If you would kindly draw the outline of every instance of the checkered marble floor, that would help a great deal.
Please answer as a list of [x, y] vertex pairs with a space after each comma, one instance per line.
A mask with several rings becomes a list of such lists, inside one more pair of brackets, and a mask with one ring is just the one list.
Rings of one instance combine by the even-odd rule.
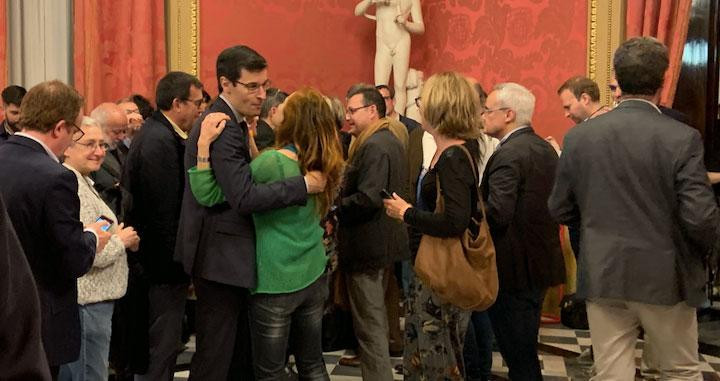
[[[541, 361], [543, 378], [547, 381], [572, 380], [588, 380], [590, 376], [590, 368], [592, 364], [577, 358], [580, 353], [591, 346], [589, 331], [570, 330], [561, 326], [553, 326], [551, 327], [541, 327], [539, 337], [540, 346], [539, 357]], [[338, 365], [339, 358], [352, 355], [352, 351], [337, 351], [324, 354], [327, 369], [332, 381], [361, 381], [360, 368]], [[705, 380], [715, 380], [720, 381], [720, 358], [707, 355], [701, 355], [701, 368]], [[495, 351], [493, 355], [492, 373], [500, 378], [507, 378], [508, 370], [499, 352]], [[187, 365], [195, 349], [194, 338], [188, 344], [188, 348], [178, 359], [178, 364], [185, 364], [181, 368], [187, 369]], [[638, 341], [636, 349], [636, 361], [639, 368], [642, 355], [643, 341]], [[189, 374], [187, 370], [175, 372], [175, 381], [186, 380]], [[402, 363], [402, 358], [392, 358], [393, 366]], [[394, 380], [403, 380], [402, 374], [395, 374]]]

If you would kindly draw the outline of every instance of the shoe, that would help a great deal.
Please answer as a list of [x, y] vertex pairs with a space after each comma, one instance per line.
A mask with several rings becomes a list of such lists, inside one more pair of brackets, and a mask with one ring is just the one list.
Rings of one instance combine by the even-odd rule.
[[348, 357], [343, 357], [339, 360], [338, 364], [343, 366], [358, 367], [360, 366], [360, 356], [352, 356]]

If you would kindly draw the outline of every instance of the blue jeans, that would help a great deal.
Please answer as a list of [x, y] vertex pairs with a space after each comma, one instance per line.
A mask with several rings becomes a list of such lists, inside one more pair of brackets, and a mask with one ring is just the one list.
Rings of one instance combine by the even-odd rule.
[[108, 380], [108, 361], [111, 332], [111, 323], [115, 301], [108, 301], [79, 306], [81, 331], [81, 346], [78, 361], [60, 366], [59, 380], [65, 381]]
[[495, 337], [502, 356], [509, 369], [509, 379], [514, 380], [531, 381], [535, 380], [542, 381], [541, 370], [537, 352], [537, 339], [539, 330], [541, 309], [546, 289], [536, 289], [534, 290], [515, 290], [499, 291], [496, 301], [488, 311]]
[[287, 376], [285, 372], [286, 357], [289, 341], [295, 358], [300, 380], [329, 380], [323, 357], [322, 346], [322, 321], [324, 305], [329, 293], [328, 276], [324, 273], [321, 277], [304, 289], [295, 292], [279, 294], [256, 294], [251, 296], [250, 317], [252, 352], [256, 381], [273, 380], [284, 380]]
[[493, 332], [489, 317], [487, 311], [478, 312], [476, 311], [472, 313], [465, 338], [465, 344], [463, 354], [465, 365], [466, 378], [468, 381], [487, 380], [491, 377]]

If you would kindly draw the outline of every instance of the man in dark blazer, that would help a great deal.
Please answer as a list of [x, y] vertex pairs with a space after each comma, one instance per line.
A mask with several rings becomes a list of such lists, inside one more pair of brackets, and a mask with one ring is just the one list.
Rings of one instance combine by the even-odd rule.
[[96, 251], [101, 252], [111, 235], [100, 228], [107, 223], [99, 222], [84, 228], [79, 219], [80, 204], [77, 194], [77, 180], [72, 172], [60, 165], [58, 159], [69, 145], [82, 136], [80, 128], [82, 99], [75, 90], [59, 81], [40, 83], [29, 91], [21, 108], [20, 123], [22, 131], [13, 135], [0, 148], [0, 193], [7, 204], [8, 212], [33, 273], [40, 298], [43, 342], [51, 372], [56, 376], [59, 365], [77, 360], [80, 348], [80, 325], [77, 304], [77, 278], [85, 274], [91, 267]]
[[663, 379], [701, 379], [698, 360], [696, 308], [704, 304], [706, 275], [704, 263], [716, 240], [720, 218], [703, 162], [703, 147], [700, 135], [697, 131], [662, 114], [656, 105], [668, 64], [667, 48], [652, 38], [634, 38], [620, 45], [614, 56], [614, 70], [622, 90], [621, 102], [613, 111], [582, 123], [566, 135], [552, 195], [548, 202], [552, 214], [561, 223], [579, 223], [582, 235], [578, 272], [578, 296], [587, 299], [587, 312], [592, 334], [596, 373], [598, 379], [629, 379], [635, 376], [634, 350], [638, 326], [642, 325], [652, 346], [655, 363]]
[[[185, 271], [192, 276], [197, 298], [197, 349], [191, 364], [190, 380], [253, 380], [248, 319], [248, 289], [256, 286], [254, 226], [251, 213], [305, 203], [309, 193], [318, 193], [324, 189], [325, 180], [319, 173], [313, 172], [271, 184], [257, 185], [253, 183], [249, 164], [251, 160], [248, 143], [248, 128], [244, 117], [258, 117], [269, 84], [266, 59], [247, 46], [234, 46], [221, 52], [217, 60], [217, 76], [220, 95], [195, 125], [189, 137], [185, 154], [185, 171], [202, 161], [209, 161], [217, 181], [227, 201], [211, 207], [203, 207], [194, 198], [186, 178], [176, 253], [176, 257], [183, 263]], [[210, 158], [198, 155], [197, 145], [201, 123], [215, 113], [221, 113], [226, 115], [226, 127], [210, 148]]]
[[120, 147], [125, 145], [122, 140], [117, 140], [117, 137], [123, 138], [128, 128], [128, 118], [126, 112], [118, 105], [114, 103], [102, 103], [93, 110], [90, 116], [99, 123], [104, 133], [109, 139], [111, 148], [107, 153], [100, 169], [91, 174], [95, 188], [105, 202], [113, 211], [121, 222], [125, 220], [125, 212], [129, 206], [130, 198], [126, 188], [120, 184], [123, 171], [123, 165], [126, 155], [120, 151]]
[[[402, 197], [407, 197], [408, 187], [407, 130], [397, 122], [381, 117], [385, 112], [385, 104], [380, 93], [374, 88], [355, 85], [348, 93], [346, 119], [350, 126], [350, 132], [356, 139], [355, 146], [351, 146], [349, 164], [344, 177], [338, 214], [339, 226], [338, 234], [340, 267], [347, 276], [348, 291], [354, 327], [361, 351], [361, 369], [363, 378], [367, 380], [392, 380], [392, 370], [389, 358], [387, 308], [384, 297], [388, 282], [386, 269], [395, 263], [409, 257], [407, 230], [405, 226], [386, 215], [383, 207], [381, 191], [396, 192]], [[379, 130], [368, 136], [366, 130], [379, 126]], [[395, 134], [401, 134], [402, 140]]]
[[281, 125], [283, 118], [283, 104], [288, 94], [275, 88], [272, 88], [268, 90], [266, 99], [262, 103], [260, 114], [257, 123], [257, 133], [255, 137], [255, 141], [257, 148], [261, 151], [275, 144], [275, 130]]
[[565, 268], [559, 240], [559, 225], [549, 216], [547, 201], [551, 191], [558, 157], [553, 148], [535, 133], [530, 124], [536, 99], [526, 87], [513, 83], [504, 83], [496, 86], [488, 96], [483, 114], [484, 129], [487, 134], [500, 140], [500, 144], [487, 163], [481, 186], [492, 237], [495, 245], [499, 280], [499, 293], [495, 303], [489, 310], [492, 326], [502, 355], [509, 368], [509, 378], [516, 380], [542, 380], [537, 351], [537, 341], [542, 303], [547, 288], [563, 283], [565, 279]]
[[41, 315], [37, 291], [30, 267], [24, 253], [5, 208], [4, 202], [0, 196], [0, 279], [4, 280], [0, 284], [0, 321], [7, 322], [0, 327], [0, 341], [5, 347], [6, 352], [0, 358], [0, 380], [34, 380], [49, 381], [51, 378], [46, 356], [41, 343]]
[[[159, 110], [146, 120], [134, 138], [126, 160], [123, 182], [133, 197], [133, 202], [125, 220], [134, 227], [142, 238], [142, 245], [137, 253], [132, 253], [128, 258], [132, 277], [144, 279], [148, 284], [149, 318], [148, 336], [149, 342], [149, 360], [146, 372], [136, 376], [134, 380], [172, 380], [178, 346], [181, 338], [183, 316], [189, 281], [181, 265], [173, 260], [185, 178], [183, 163], [186, 135], [199, 115], [202, 98], [202, 84], [195, 76], [181, 72], [170, 72], [159, 81], [156, 91], [156, 100]], [[148, 348], [130, 348], [134, 351], [142, 351]]]

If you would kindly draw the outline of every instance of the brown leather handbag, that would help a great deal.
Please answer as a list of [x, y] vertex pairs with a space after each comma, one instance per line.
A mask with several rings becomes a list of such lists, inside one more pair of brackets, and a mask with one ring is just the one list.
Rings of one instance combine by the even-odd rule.
[[[476, 186], [478, 215], [471, 217], [471, 225], [475, 225], [475, 229], [467, 228], [460, 237], [441, 238], [423, 234], [414, 266], [416, 274], [425, 285], [430, 287], [439, 298], [448, 303], [465, 310], [483, 311], [490, 307], [495, 301], [498, 291], [498, 278], [496, 264], [495, 250], [486, 218], [484, 204], [480, 193]], [[437, 198], [435, 213], [442, 213], [444, 209], [444, 200], [441, 193], [439, 177], [436, 173]], [[475, 173], [475, 184], [477, 184], [477, 168], [470, 154], [464, 146], [460, 146], [466, 153]], [[477, 231], [477, 236], [472, 232]]]

